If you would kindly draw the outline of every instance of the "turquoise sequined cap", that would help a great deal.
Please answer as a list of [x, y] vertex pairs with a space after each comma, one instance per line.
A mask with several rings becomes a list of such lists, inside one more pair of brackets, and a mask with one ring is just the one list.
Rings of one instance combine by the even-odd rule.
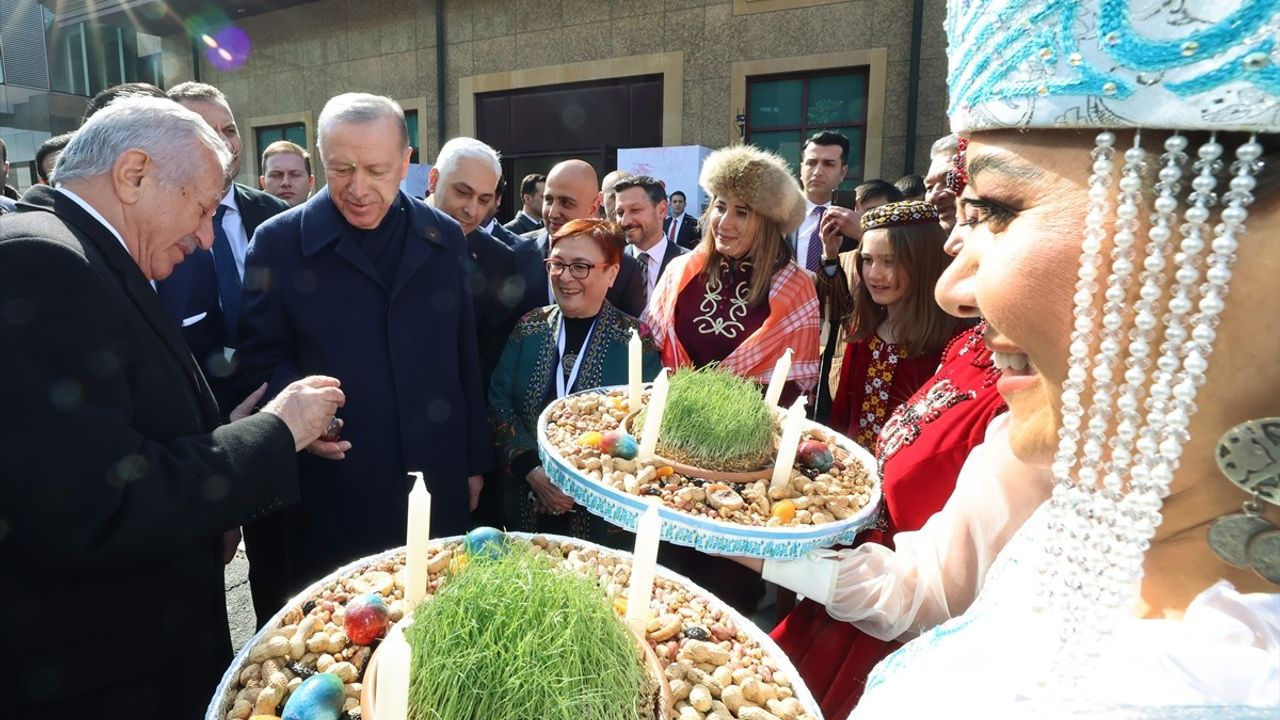
[[949, 0], [948, 16], [950, 115], [953, 132], [1009, 127], [1122, 128], [1280, 132], [1280, 0]]

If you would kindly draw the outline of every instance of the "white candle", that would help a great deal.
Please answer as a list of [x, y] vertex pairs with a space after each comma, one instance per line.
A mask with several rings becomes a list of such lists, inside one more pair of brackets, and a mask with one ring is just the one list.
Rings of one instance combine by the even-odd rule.
[[771, 409], [777, 405], [788, 377], [792, 362], [793, 349], [787, 348], [775, 365], [772, 375], [765, 394], [766, 405]]
[[653, 383], [648, 404], [638, 456], [641, 459], [648, 459], [653, 457], [655, 451], [668, 393], [668, 384], [667, 369], [663, 368]]
[[410, 685], [411, 650], [403, 634], [403, 622], [392, 626], [380, 644], [376, 692], [376, 717], [370, 720], [406, 720]]
[[425, 596], [428, 579], [428, 560], [427, 547], [430, 529], [431, 497], [425, 486], [422, 472], [412, 472], [416, 479], [408, 498], [408, 523], [406, 560], [404, 573], [405, 579], [405, 613], [411, 612]]
[[626, 621], [638, 634], [643, 634], [650, 618], [650, 605], [654, 581], [661, 528], [661, 520], [657, 504], [650, 504], [641, 516], [637, 525], [627, 601]]
[[633, 329], [633, 333], [628, 345], [629, 412], [635, 412], [640, 409], [642, 398], [642, 343], [637, 330]]
[[771, 488], [778, 488], [785, 487], [790, 483], [791, 475], [803, 428], [805, 400], [805, 396], [800, 396], [786, 412], [776, 460], [771, 482]]

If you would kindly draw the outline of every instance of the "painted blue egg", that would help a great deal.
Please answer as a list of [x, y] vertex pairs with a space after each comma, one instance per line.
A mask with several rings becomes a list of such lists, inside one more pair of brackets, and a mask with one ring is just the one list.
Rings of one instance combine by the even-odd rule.
[[282, 720], [337, 720], [341, 716], [344, 699], [344, 687], [342, 681], [335, 675], [328, 673], [319, 673], [304, 680], [290, 696], [283, 711]]
[[615, 430], [602, 433], [600, 444], [601, 451], [614, 457], [624, 459], [634, 459], [638, 453], [638, 443], [634, 436], [622, 431]]
[[465, 547], [469, 556], [495, 559], [505, 554], [506, 550], [506, 540], [504, 532], [492, 527], [482, 526], [474, 529], [467, 533], [464, 540]]

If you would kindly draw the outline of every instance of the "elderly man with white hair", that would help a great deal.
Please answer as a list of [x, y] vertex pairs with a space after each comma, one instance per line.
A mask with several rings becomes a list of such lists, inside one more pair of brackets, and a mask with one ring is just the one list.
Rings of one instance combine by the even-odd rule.
[[[319, 446], [299, 458], [302, 494], [291, 531], [285, 535], [287, 571], [297, 590], [346, 562], [405, 542], [409, 472], [422, 471], [432, 498], [431, 533], [442, 537], [466, 531], [493, 454], [486, 421], [468, 268], [469, 257], [463, 231], [452, 218], [399, 190], [409, 164], [410, 150], [403, 111], [392, 99], [354, 92], [331, 98], [318, 117], [318, 146], [327, 186], [305, 203], [260, 225], [248, 257], [237, 372], [248, 387], [266, 380], [273, 389], [305, 374], [324, 373], [340, 378], [349, 399], [341, 415], [344, 450], [332, 453]], [[341, 523], [333, 522], [335, 503], [343, 509]]]
[[225, 145], [198, 115], [164, 98], [125, 98], [106, 106], [79, 130], [58, 159], [51, 186], [36, 186], [0, 224], [0, 502], [0, 634], [23, 652], [4, 674], [5, 713], [13, 717], [198, 717], [231, 656], [223, 589], [221, 533], [298, 497], [295, 452], [316, 443], [345, 399], [336, 379], [312, 376], [287, 385], [255, 415], [243, 417], [264, 396], [260, 389], [230, 415], [237, 420], [219, 427], [219, 409], [174, 320], [167, 315], [152, 286], [192, 252], [213, 244], [212, 216], [227, 183], [231, 157]]

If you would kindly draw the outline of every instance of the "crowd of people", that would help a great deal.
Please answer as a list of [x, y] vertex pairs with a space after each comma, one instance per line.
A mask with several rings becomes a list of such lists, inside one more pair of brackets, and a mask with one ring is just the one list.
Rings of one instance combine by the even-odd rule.
[[[849, 138], [824, 130], [804, 140], [799, 167], [747, 144], [713, 151], [698, 176], [709, 205], [695, 216], [684, 191], [658, 179], [567, 160], [519, 180], [520, 207], [505, 225], [496, 220], [505, 183], [499, 151], [474, 138], [455, 137], [440, 148], [421, 199], [401, 189], [412, 156], [403, 111], [392, 99], [361, 92], [333, 96], [318, 116], [315, 158], [326, 182], [317, 190], [311, 152], [284, 140], [263, 148], [257, 189], [239, 184], [243, 147], [228, 99], [209, 83], [117, 86], [92, 99], [80, 130], [47, 140], [37, 157], [40, 184], [0, 210], [0, 586], [7, 588], [0, 629], [24, 653], [0, 678], [17, 709], [46, 716], [199, 717], [230, 656], [221, 572], [243, 537], [256, 616], [262, 624], [305, 586], [347, 562], [403, 543], [410, 470], [425, 475], [435, 536], [457, 535], [479, 524], [564, 534], [626, 548], [631, 538], [579, 507], [548, 478], [537, 455], [536, 420], [547, 404], [574, 391], [626, 382], [628, 340], [641, 336], [644, 380], [662, 370], [719, 365], [764, 387], [783, 354], [792, 354], [782, 404], [805, 395], [811, 415], [874, 453], [885, 497], [878, 521], [851, 545], [791, 561], [728, 559], [667, 547], [661, 559], [749, 614], [768, 580], [804, 598], [772, 632], [829, 718], [982, 709], [997, 716], [1045, 716], [1078, 706], [1158, 717], [1175, 706], [1267, 718], [1280, 695], [1279, 495], [1277, 313], [1280, 307], [1275, 115], [1207, 116], [1157, 81], [1128, 98], [1076, 89], [1027, 94], [975, 87], [981, 72], [953, 76], [952, 134], [935, 142], [925, 176], [862, 180], [848, 191]], [[1125, 113], [1063, 114], [1102, 97]], [[953, 66], [977, 55], [953, 36]], [[951, 12], [982, 18], [980, 4]]]

